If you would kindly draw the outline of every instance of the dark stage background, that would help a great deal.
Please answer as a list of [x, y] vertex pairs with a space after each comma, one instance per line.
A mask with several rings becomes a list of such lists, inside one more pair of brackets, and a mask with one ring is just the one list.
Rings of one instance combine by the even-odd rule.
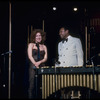
[[[96, 2], [83, 1], [85, 2], [73, 1], [12, 1], [11, 4], [12, 6], [11, 11], [12, 35], [12, 67], [11, 65], [12, 71], [11, 69], [12, 74], [11, 79], [11, 97], [14, 98], [27, 98], [28, 80], [28, 66], [27, 49], [28, 29], [28, 24], [31, 31], [31, 25], [33, 26], [33, 30], [35, 28], [43, 28], [42, 23], [44, 19], [44, 30], [46, 33], [46, 38], [45, 45], [47, 46], [48, 50], [48, 60], [46, 63], [47, 66], [52, 66], [53, 64], [53, 59], [58, 57], [57, 56], [57, 45], [60, 40], [60, 38], [58, 34], [59, 33], [59, 29], [61, 25], [69, 25], [70, 27], [70, 32], [71, 32], [73, 36], [79, 37], [82, 41], [83, 49], [85, 55], [85, 37], [84, 26], [87, 25], [90, 27], [89, 24], [89, 18], [97, 13], [97, 14], [100, 19], [100, 6], [99, 8], [100, 2], [94, 1]], [[9, 51], [9, 3], [8, 1], [2, 2], [0, 0], [0, 54]], [[5, 72], [6, 74], [4, 78], [4, 70], [3, 72], [4, 66], [4, 62], [3, 56], [0, 56], [0, 98], [7, 98], [8, 96], [8, 56], [7, 54], [5, 58], [6, 60]], [[92, 31], [91, 34], [91, 39], [93, 39], [93, 41], [91, 41], [91, 48], [95, 46], [95, 49], [91, 50], [91, 56], [95, 55], [95, 54], [99, 53], [100, 49], [99, 45], [98, 47], [98, 41], [100, 44], [100, 31], [96, 32]], [[79, 11], [75, 12], [73, 11], [73, 7], [74, 7], [77, 6]], [[53, 6], [57, 7], [57, 11], [53, 11], [52, 8]], [[5, 87], [3, 87], [3, 81], [5, 77]], [[86, 7], [87, 11], [85, 12], [84, 10]], [[90, 33], [90, 29], [88, 29], [89, 34]]]

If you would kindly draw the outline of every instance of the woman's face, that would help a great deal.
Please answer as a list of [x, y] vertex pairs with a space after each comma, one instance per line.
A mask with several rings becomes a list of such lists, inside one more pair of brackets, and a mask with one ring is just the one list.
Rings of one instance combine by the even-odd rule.
[[41, 33], [38, 32], [36, 35], [35, 40], [36, 43], [40, 43], [42, 39]]

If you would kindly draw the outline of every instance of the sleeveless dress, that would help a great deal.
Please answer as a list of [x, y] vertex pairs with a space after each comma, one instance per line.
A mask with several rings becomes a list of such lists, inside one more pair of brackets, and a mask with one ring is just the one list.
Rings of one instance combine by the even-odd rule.
[[[28, 89], [28, 96], [29, 96], [29, 98], [34, 98], [35, 97], [35, 86], [36, 84], [35, 84], [36, 82], [35, 82], [35, 72], [36, 72], [36, 70], [34, 70], [33, 66], [34, 67], [34, 64], [30, 61], [29, 65], [31, 66], [29, 67], [29, 89]], [[34, 59], [37, 62], [38, 59], [38, 50], [37, 49], [34, 49], [32, 50], [32, 56]], [[40, 51], [40, 60], [42, 60], [44, 58], [45, 52], [44, 50]], [[40, 64], [40, 66], [39, 67], [43, 67], [45, 65], [44, 63]], [[38, 83], [37, 85], [39, 85]], [[36, 86], [39, 87], [39, 86]], [[39, 82], [38, 82], [39, 83]]]
[[[38, 55], [37, 57], [38, 53], [38, 50], [37, 49], [33, 49], [32, 51], [32, 55], [35, 61], [37, 62], [38, 60]], [[40, 52], [40, 60], [42, 60], [44, 58], [45, 52], [46, 51], [42, 50]], [[30, 63], [30, 67], [33, 68], [34, 66], [34, 65], [31, 61]], [[39, 67], [43, 67], [44, 66], [43, 62]]]

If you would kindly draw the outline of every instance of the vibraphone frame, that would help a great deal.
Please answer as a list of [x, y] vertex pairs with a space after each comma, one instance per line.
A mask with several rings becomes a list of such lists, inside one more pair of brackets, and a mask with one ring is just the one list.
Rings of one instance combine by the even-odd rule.
[[[38, 74], [41, 75], [42, 75], [42, 99], [46, 99], [48, 97], [52, 94], [59, 90], [63, 89], [61, 88], [72, 87], [85, 87], [91, 89], [92, 89], [99, 92], [100, 94], [100, 67], [94, 66], [96, 67], [62, 67], [64, 68], [60, 67], [57, 67], [56, 70], [56, 75], [55, 72], [55, 68], [54, 66], [50, 67], [49, 66], [45, 66], [45, 67], [38, 69]], [[94, 75], [94, 80], [93, 77], [93, 71], [95, 72]]]

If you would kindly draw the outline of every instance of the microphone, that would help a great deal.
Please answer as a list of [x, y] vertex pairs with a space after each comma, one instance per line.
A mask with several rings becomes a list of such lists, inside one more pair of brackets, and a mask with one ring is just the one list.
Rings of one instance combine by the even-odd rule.
[[96, 57], [99, 56], [100, 56], [100, 53], [97, 54], [93, 56], [88, 60], [87, 60], [86, 64], [91, 60]]
[[55, 61], [56, 64], [60, 64], [60, 60], [59, 62], [56, 58]]
[[56, 61], [57, 64], [60, 64], [60, 61]]
[[54, 65], [56, 64], [60, 64], [60, 61], [56, 60], [58, 59], [53, 58], [52, 61]]
[[12, 53], [12, 51], [7, 51], [9, 52], [2, 53], [1, 56], [7, 54]]

